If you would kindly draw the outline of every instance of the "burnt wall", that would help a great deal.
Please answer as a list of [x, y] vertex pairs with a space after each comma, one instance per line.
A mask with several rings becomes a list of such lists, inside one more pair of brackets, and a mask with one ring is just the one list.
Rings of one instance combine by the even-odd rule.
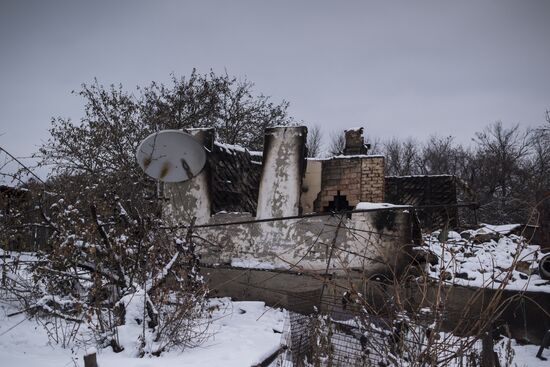
[[212, 173], [212, 186], [213, 208], [214, 212], [224, 211], [233, 212], [249, 212], [255, 216], [258, 199], [259, 186], [262, 164], [254, 161], [248, 150], [235, 148], [221, 144], [214, 144], [212, 151], [208, 156], [208, 160]]
[[220, 226], [196, 227], [194, 232], [202, 239], [198, 241], [203, 264], [225, 264], [235, 266], [244, 266], [239, 264], [252, 264], [244, 267], [261, 267], [273, 269], [286, 269], [290, 268], [320, 271], [326, 270], [328, 261], [331, 271], [342, 272], [351, 269], [360, 269], [366, 274], [396, 273], [410, 260], [409, 250], [412, 245], [412, 229], [411, 214], [407, 209], [387, 210], [373, 212], [353, 213], [350, 218], [341, 218], [337, 215], [330, 216], [309, 217], [267, 222], [247, 222], [253, 219], [249, 214], [221, 213], [211, 216], [208, 225], [232, 222], [236, 224]]
[[[175, 224], [179, 223], [183, 221], [187, 222], [196, 217], [196, 223], [199, 224], [207, 223], [212, 213], [212, 196], [211, 185], [212, 179], [210, 165], [207, 159], [204, 169], [198, 175], [186, 181], [180, 182], [165, 182], [164, 188], [168, 198], [168, 201], [163, 208], [163, 217], [169, 221]], [[214, 144], [214, 129], [206, 129], [199, 128], [195, 129], [189, 129], [186, 131], [190, 134], [208, 150], [206, 151], [211, 151]]]
[[267, 218], [298, 215], [300, 211], [300, 201], [302, 181], [305, 167], [305, 146], [308, 129], [304, 126], [270, 127], [265, 130], [262, 170], [256, 216], [258, 218]]
[[222, 211], [231, 212], [248, 212], [254, 215], [257, 207], [259, 184], [262, 166], [257, 156], [253, 157], [249, 151], [239, 146], [218, 143], [214, 141], [215, 129], [190, 129], [189, 132], [204, 145], [207, 151], [207, 162], [202, 172], [196, 177], [186, 182], [174, 183], [166, 183], [165, 187], [170, 203], [166, 206], [165, 215], [181, 220], [195, 215], [203, 221], [212, 214]]
[[[394, 204], [404, 204], [418, 206], [432, 205], [457, 204], [457, 190], [455, 177], [451, 175], [439, 175], [437, 176], [390, 176], [385, 178], [385, 188], [386, 202]], [[448, 220], [451, 227], [456, 227], [458, 224], [458, 211], [456, 206], [450, 207], [417, 210], [417, 214], [423, 229], [433, 229], [442, 228]]]
[[539, 196], [538, 200], [537, 200], [539, 204], [537, 208], [539, 212], [539, 227], [535, 233], [535, 241], [539, 243], [541, 247], [546, 250], [550, 250], [550, 191], [548, 191], [544, 194]]
[[4, 230], [0, 232], [0, 247], [5, 250], [24, 251], [32, 251], [43, 250], [47, 248], [52, 229], [44, 223], [41, 213], [37, 206], [39, 198], [34, 198], [29, 190], [0, 185], [0, 225]]

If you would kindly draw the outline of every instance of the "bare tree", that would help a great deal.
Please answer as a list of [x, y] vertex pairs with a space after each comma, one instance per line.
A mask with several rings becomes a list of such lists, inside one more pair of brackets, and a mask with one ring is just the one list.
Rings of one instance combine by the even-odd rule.
[[384, 153], [383, 147], [383, 143], [380, 137], [373, 137], [369, 135], [366, 137], [365, 142], [369, 147], [368, 154], [375, 155], [380, 155]]
[[[53, 166], [53, 174], [64, 179], [64, 185], [84, 181], [104, 196], [118, 196], [123, 203], [128, 200], [134, 203], [147, 201], [154, 206], [155, 182], [147, 178], [136, 163], [134, 155], [139, 144], [149, 134], [164, 129], [178, 129], [194, 127], [215, 127], [220, 140], [227, 143], [238, 144], [257, 150], [262, 147], [265, 127], [291, 124], [292, 118], [287, 115], [288, 103], [284, 101], [279, 104], [272, 103], [267, 96], [254, 94], [252, 82], [239, 80], [226, 74], [217, 75], [212, 72], [202, 75], [194, 70], [188, 78], [177, 78], [173, 76], [169, 85], [153, 83], [143, 88], [138, 88], [136, 94], [124, 90], [122, 86], [104, 87], [95, 81], [91, 84], [83, 84], [79, 94], [85, 101], [84, 116], [78, 124], [69, 119], [60, 117], [51, 120], [50, 137], [37, 154], [41, 165]], [[159, 212], [157, 208], [148, 211]]]
[[508, 129], [504, 128], [501, 122], [496, 122], [476, 134], [477, 149], [474, 164], [477, 170], [478, 174], [472, 177], [472, 185], [480, 195], [481, 205], [481, 215], [485, 212], [495, 220], [500, 222], [517, 221], [522, 221], [527, 217], [527, 213], [517, 208], [527, 208], [530, 200], [525, 195], [525, 179], [530, 175], [525, 164], [529, 153], [529, 131], [523, 131], [516, 125]]
[[308, 132], [306, 145], [307, 149], [307, 157], [319, 157], [321, 154], [322, 137], [322, 133], [321, 129], [319, 125], [314, 125], [310, 128], [308, 128]]
[[284, 101], [279, 104], [273, 104], [266, 95], [253, 95], [253, 84], [248, 81], [241, 81], [227, 75], [217, 75], [212, 72], [202, 75], [193, 70], [189, 78], [177, 78], [173, 75], [170, 86], [154, 83], [144, 88], [137, 88], [138, 96], [124, 90], [120, 85], [107, 88], [99, 84], [96, 79], [92, 84], [83, 84], [79, 94], [85, 101], [84, 118], [78, 123], [74, 123], [71, 119], [59, 117], [52, 120], [49, 139], [40, 149], [41, 163], [54, 165], [57, 170], [70, 174], [80, 172], [95, 174], [99, 172], [129, 172], [138, 168], [134, 159], [135, 150], [143, 138], [154, 132], [164, 129], [178, 129], [194, 127], [215, 127], [220, 140], [232, 144], [238, 144], [257, 150], [263, 145], [264, 129], [270, 126], [291, 124], [292, 118], [287, 115], [288, 102]]
[[422, 146], [419, 159], [419, 173], [428, 175], [441, 174], [450, 174], [463, 177], [469, 161], [470, 153], [464, 149], [461, 145], [455, 144], [453, 136], [441, 137], [433, 135]]
[[[70, 322], [85, 322], [93, 329], [99, 347], [111, 346], [116, 352], [123, 348], [117, 338], [118, 327], [125, 323], [138, 322], [143, 328], [140, 353], [158, 354], [171, 348], [182, 348], [197, 343], [201, 338], [195, 332], [205, 329], [196, 321], [207, 315], [206, 304], [207, 289], [199, 273], [199, 264], [191, 230], [185, 235], [165, 232], [160, 205], [155, 196], [155, 182], [146, 177], [136, 163], [134, 154], [142, 139], [154, 132], [165, 128], [215, 127], [222, 141], [258, 149], [263, 142], [264, 128], [275, 125], [288, 125], [292, 120], [287, 114], [287, 103], [274, 104], [266, 96], [253, 94], [253, 84], [225, 75], [199, 74], [194, 70], [188, 78], [172, 78], [170, 86], [154, 83], [137, 91], [136, 95], [114, 86], [105, 88], [96, 81], [89, 85], [84, 84], [78, 94], [85, 99], [84, 117], [78, 124], [67, 118], [53, 118], [49, 139], [39, 150], [40, 165], [53, 165], [53, 174], [48, 181], [48, 198], [33, 198], [40, 216], [39, 224], [51, 229], [50, 250], [41, 256], [39, 267], [31, 269], [33, 297], [27, 297], [28, 308], [47, 317], [59, 317]], [[17, 225], [0, 230], [1, 242], [18, 231], [17, 226], [29, 223], [13, 223]], [[126, 315], [126, 311], [138, 307], [143, 311], [138, 321]]]
[[[20, 301], [22, 311], [35, 315], [38, 322], [43, 325], [53, 342], [69, 348], [76, 339], [79, 326], [84, 324], [98, 348], [111, 347], [116, 353], [129, 346], [118, 338], [119, 327], [130, 323], [141, 326], [140, 356], [147, 354], [157, 355], [169, 349], [190, 347], [201, 342], [208, 324], [204, 318], [210, 314], [207, 308], [207, 287], [200, 274], [199, 262], [195, 252], [192, 229], [183, 237], [162, 229], [162, 222], [157, 213], [149, 211], [145, 200], [122, 202], [119, 197], [97, 191], [94, 183], [88, 181], [85, 176], [79, 176], [67, 185], [67, 178], [50, 181], [48, 192], [30, 186], [25, 197], [15, 198], [9, 212], [10, 217], [0, 223], [0, 242], [4, 243], [14, 236], [20, 236], [29, 225], [47, 228], [50, 234], [47, 249], [34, 253], [38, 261], [30, 262], [20, 271], [14, 270], [15, 274], [24, 274], [25, 281], [8, 288], [11, 295]], [[80, 342], [91, 338], [85, 337]]]
[[345, 134], [343, 130], [340, 130], [336, 132], [331, 134], [329, 149], [329, 155], [332, 156], [342, 155], [344, 151], [345, 145]]
[[550, 111], [546, 111], [546, 123], [538, 128], [531, 131], [530, 138], [531, 154], [530, 159], [531, 185], [532, 190], [537, 193], [541, 193], [546, 190], [550, 189]]
[[414, 139], [409, 138], [402, 142], [395, 138], [384, 142], [384, 153], [386, 157], [386, 172], [389, 176], [394, 175], [398, 176], [413, 175], [419, 173], [418, 166], [419, 154], [418, 143]]

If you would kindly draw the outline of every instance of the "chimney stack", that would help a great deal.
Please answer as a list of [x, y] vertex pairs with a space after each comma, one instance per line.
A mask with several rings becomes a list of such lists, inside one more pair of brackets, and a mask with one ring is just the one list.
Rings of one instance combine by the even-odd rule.
[[370, 147], [371, 146], [364, 143], [363, 132], [363, 127], [359, 127], [361, 128], [356, 128], [345, 130], [345, 146], [343, 154], [346, 155], [366, 155]]

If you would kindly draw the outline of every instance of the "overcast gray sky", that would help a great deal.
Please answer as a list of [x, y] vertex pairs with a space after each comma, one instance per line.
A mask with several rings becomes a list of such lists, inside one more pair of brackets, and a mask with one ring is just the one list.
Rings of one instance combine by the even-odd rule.
[[256, 83], [256, 91], [269, 95], [276, 101], [286, 99], [291, 103], [290, 112], [298, 120], [323, 126], [326, 136], [335, 129], [365, 125], [367, 133], [383, 138], [391, 136], [424, 138], [433, 133], [452, 135], [465, 142], [485, 125], [498, 120], [509, 126], [515, 123], [533, 127], [544, 122], [544, 111], [550, 108], [550, 1], [185, 1], [0, 1], [0, 145], [18, 155], [28, 155], [46, 138], [51, 116], [64, 116], [79, 119], [82, 114], [82, 101], [69, 92], [96, 77], [102, 84], [121, 83], [128, 89], [154, 81], [168, 81], [171, 71], [179, 76], [188, 75], [193, 67], [204, 73], [210, 69], [249, 79]]

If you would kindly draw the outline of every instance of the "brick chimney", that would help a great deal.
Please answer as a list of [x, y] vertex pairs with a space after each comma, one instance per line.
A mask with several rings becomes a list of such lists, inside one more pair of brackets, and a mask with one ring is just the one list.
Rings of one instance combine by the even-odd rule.
[[363, 132], [363, 127], [359, 127], [361, 128], [357, 128], [345, 130], [345, 146], [343, 154], [346, 155], [366, 155], [371, 145], [367, 145], [364, 143]]

